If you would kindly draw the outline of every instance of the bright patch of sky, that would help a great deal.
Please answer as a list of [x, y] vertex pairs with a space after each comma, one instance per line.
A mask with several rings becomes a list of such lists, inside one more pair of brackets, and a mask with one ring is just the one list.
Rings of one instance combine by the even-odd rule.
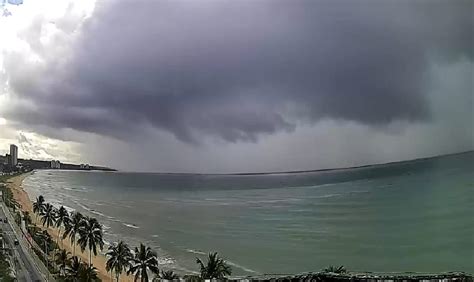
[[[79, 1], [69, 0], [50, 0], [46, 1], [30, 0], [8, 0], [10, 1], [0, 0], [0, 125], [0, 155], [8, 152], [9, 144], [14, 143], [20, 145], [19, 158], [54, 159], [58, 158], [69, 161], [76, 161], [80, 159], [77, 151], [78, 143], [51, 138], [32, 132], [20, 130], [15, 122], [7, 120], [2, 114], [6, 108], [18, 102], [17, 97], [9, 91], [8, 83], [9, 75], [3, 67], [6, 56], [13, 53], [18, 54], [32, 64], [42, 64], [50, 56], [58, 56], [57, 49], [69, 46], [55, 46], [56, 40], [62, 37], [69, 37], [72, 41], [77, 34], [70, 34], [65, 28], [78, 29], [85, 19], [91, 16], [95, 6], [95, 0], [83, 0]], [[35, 34], [32, 30], [39, 30], [40, 34]], [[50, 48], [55, 48], [54, 52], [49, 52]]]

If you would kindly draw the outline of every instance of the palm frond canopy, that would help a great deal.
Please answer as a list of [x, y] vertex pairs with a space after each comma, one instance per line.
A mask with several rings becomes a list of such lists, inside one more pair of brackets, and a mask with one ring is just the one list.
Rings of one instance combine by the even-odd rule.
[[131, 260], [131, 265], [127, 273], [135, 274], [135, 281], [139, 279], [142, 281], [148, 281], [148, 270], [155, 274], [159, 273], [157, 254], [149, 247], [147, 247], [140, 243], [140, 247], [135, 247], [134, 255]]
[[78, 235], [83, 223], [82, 224], [83, 219], [83, 215], [79, 212], [75, 212], [71, 214], [70, 218], [71, 219], [66, 222], [65, 228], [65, 232], [63, 234], [63, 239], [69, 237], [71, 241], [71, 243], [75, 243], [76, 236]]
[[196, 257], [196, 262], [200, 268], [201, 278], [206, 279], [220, 279], [225, 278], [226, 275], [231, 275], [232, 271], [231, 267], [221, 258], [218, 256], [217, 252], [208, 254], [208, 259], [206, 264], [200, 259]]
[[43, 210], [44, 206], [44, 202], [45, 202], [44, 198], [41, 194], [40, 196], [36, 198], [35, 202], [33, 204], [33, 212], [37, 214], [40, 214]]
[[47, 227], [48, 229], [50, 226], [54, 226], [56, 222], [56, 210], [51, 204], [47, 203], [44, 207], [44, 208], [41, 214], [41, 219], [42, 225]]
[[79, 230], [79, 238], [77, 242], [83, 251], [88, 247], [91, 252], [95, 255], [97, 255], [97, 249], [102, 250], [104, 245], [103, 236], [103, 232], [102, 227], [98, 221], [94, 218], [89, 217], [85, 217]]
[[119, 243], [109, 246], [106, 256], [108, 257], [106, 264], [106, 271], [115, 271], [116, 277], [119, 281], [119, 275], [131, 266], [130, 261], [132, 257], [131, 251], [126, 243], [120, 241]]
[[65, 207], [63, 206], [61, 206], [57, 211], [57, 216], [56, 227], [59, 227], [63, 225], [66, 225], [69, 220], [69, 214]]
[[169, 271], [161, 271], [160, 275], [158, 276], [162, 279], [167, 280], [175, 280], [179, 279], [179, 276], [171, 270], [167, 270]]

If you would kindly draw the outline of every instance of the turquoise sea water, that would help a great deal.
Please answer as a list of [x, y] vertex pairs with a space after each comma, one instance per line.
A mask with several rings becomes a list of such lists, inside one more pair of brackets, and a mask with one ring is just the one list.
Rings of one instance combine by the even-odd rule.
[[32, 199], [41, 194], [50, 202], [96, 217], [104, 225], [107, 242], [113, 242], [122, 239], [133, 245], [143, 242], [155, 248], [159, 253], [161, 266], [182, 272], [197, 271], [195, 257], [210, 251], [218, 251], [230, 262], [236, 275], [272, 273], [293, 273], [318, 270], [329, 265], [345, 265], [349, 270], [366, 271], [420, 271], [424, 272], [463, 271], [474, 273], [474, 152], [458, 155], [406, 163], [337, 171], [295, 174], [237, 176], [233, 175], [180, 175], [62, 171], [37, 171], [26, 179], [23, 185]]

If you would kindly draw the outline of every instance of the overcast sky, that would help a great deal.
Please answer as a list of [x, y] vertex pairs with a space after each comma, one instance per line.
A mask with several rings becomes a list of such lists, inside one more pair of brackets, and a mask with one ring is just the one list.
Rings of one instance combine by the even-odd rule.
[[7, 5], [0, 12], [0, 105], [0, 153], [5, 153], [12, 142], [20, 146], [20, 157], [94, 163], [132, 171], [202, 172], [234, 172], [314, 169], [386, 162], [470, 150], [474, 149], [473, 1], [379, 1], [251, 0], [147, 1], [71, 0], [41, 1], [25, 0], [21, 6]]

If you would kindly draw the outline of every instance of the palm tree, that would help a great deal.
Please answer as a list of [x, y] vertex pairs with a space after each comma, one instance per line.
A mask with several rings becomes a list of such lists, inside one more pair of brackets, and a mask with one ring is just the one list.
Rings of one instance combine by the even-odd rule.
[[69, 237], [71, 242], [73, 245], [73, 255], [75, 255], [76, 243], [76, 236], [78, 235], [83, 223], [83, 215], [79, 212], [75, 212], [71, 214], [70, 220], [67, 221], [65, 227], [65, 231], [63, 234], [63, 239]]
[[132, 264], [126, 274], [135, 274], [135, 282], [141, 277], [141, 282], [148, 281], [148, 270], [155, 274], [159, 274], [157, 255], [150, 247], [146, 247], [142, 244], [140, 244], [140, 247], [135, 247], [134, 255], [131, 260]]
[[165, 280], [175, 280], [179, 279], [179, 276], [171, 270], [167, 271], [161, 271], [159, 278]]
[[83, 282], [100, 281], [98, 278], [97, 272], [97, 268], [91, 265], [88, 265], [84, 263], [82, 263], [80, 268], [79, 275], [80, 281]]
[[127, 244], [122, 241], [118, 242], [120, 243], [109, 246], [106, 256], [109, 257], [106, 263], [106, 270], [111, 272], [115, 271], [117, 281], [119, 281], [119, 277], [123, 271], [130, 267], [130, 260], [132, 256], [131, 252]]
[[48, 256], [49, 256], [49, 252], [48, 245], [50, 245], [51, 241], [51, 237], [47, 230], [43, 230], [36, 233], [35, 236], [36, 236], [40, 239], [39, 244], [40, 246], [42, 242], [44, 245], [44, 260], [46, 263], [46, 268], [48, 268], [49, 261]]
[[104, 243], [103, 238], [103, 234], [102, 227], [99, 223], [95, 218], [85, 217], [82, 226], [79, 230], [79, 237], [78, 242], [83, 252], [88, 246], [89, 250], [89, 266], [91, 265], [92, 251], [96, 257], [97, 253], [97, 246], [102, 251]]
[[41, 219], [42, 225], [47, 227], [48, 228], [56, 223], [56, 211], [54, 207], [51, 204], [47, 203], [44, 207], [43, 211], [41, 214], [42, 218]]
[[70, 253], [63, 249], [55, 254], [55, 261], [56, 265], [58, 265], [60, 271], [60, 275], [61, 275], [61, 271], [65, 276], [66, 274], [66, 268], [68, 264], [70, 259], [69, 257]]
[[30, 216], [30, 213], [28, 211], [24, 211], [23, 214], [23, 220], [25, 221], [25, 225], [28, 226], [32, 224], [32, 220]]
[[231, 275], [232, 269], [223, 259], [218, 256], [217, 252], [208, 254], [208, 260], [206, 265], [198, 258], [196, 258], [196, 262], [200, 267], [201, 278], [206, 279], [220, 279], [225, 278], [226, 275]]
[[[62, 225], [66, 226], [68, 221], [69, 221], [69, 215], [68, 211], [63, 207], [65, 206], [61, 206], [58, 211], [57, 214], [56, 228], [57, 226], [58, 228], [58, 241], [60, 236], [61, 230]], [[59, 241], [55, 242], [58, 243], [58, 242]]]
[[42, 213], [44, 206], [45, 199], [44, 198], [41, 194], [40, 196], [36, 198], [36, 200], [33, 204], [33, 211], [36, 215], [35, 220], [36, 222], [37, 220], [38, 215]]
[[70, 260], [66, 269], [66, 281], [80, 281], [79, 278], [79, 276], [82, 266], [81, 260], [76, 256], [73, 256]]
[[342, 266], [336, 267], [331, 265], [331, 266], [328, 267], [323, 270], [323, 272], [327, 272], [332, 273], [342, 274], [347, 272], [344, 266], [340, 265]]

